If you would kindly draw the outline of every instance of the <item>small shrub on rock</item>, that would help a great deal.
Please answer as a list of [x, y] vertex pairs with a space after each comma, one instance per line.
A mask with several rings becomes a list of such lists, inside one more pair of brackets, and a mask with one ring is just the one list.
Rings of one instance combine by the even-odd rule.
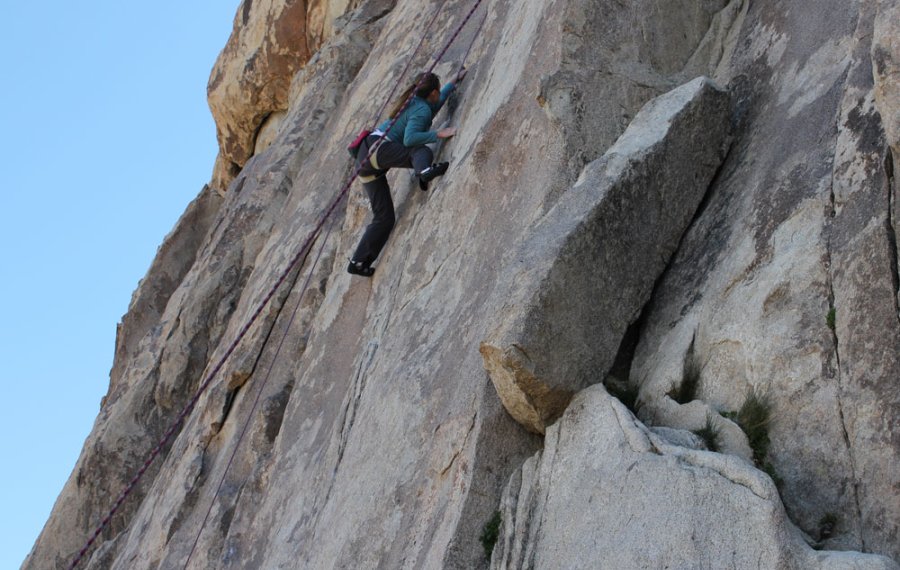
[[682, 381], [678, 387], [672, 389], [667, 395], [680, 404], [686, 404], [696, 399], [696, 397], [699, 386], [701, 371], [701, 367], [699, 363], [693, 356], [689, 355], [685, 361]]
[[768, 397], [753, 389], [749, 394], [737, 414], [737, 422], [746, 434], [757, 465], [764, 465], [766, 461], [770, 444], [769, 433], [769, 428], [771, 420], [771, 405]]
[[706, 425], [702, 428], [694, 431], [694, 433], [703, 440], [708, 450], [715, 452], [720, 451], [720, 431], [715, 425], [711, 416], [707, 416]]
[[496, 511], [491, 518], [484, 526], [480, 539], [484, 549], [486, 558], [490, 559], [495, 545], [499, 537], [499, 530], [502, 519], [500, 511]]

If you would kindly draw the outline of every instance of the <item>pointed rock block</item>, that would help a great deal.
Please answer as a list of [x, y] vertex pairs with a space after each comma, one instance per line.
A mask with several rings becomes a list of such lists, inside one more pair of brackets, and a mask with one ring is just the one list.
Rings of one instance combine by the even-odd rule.
[[566, 192], [509, 256], [503, 279], [497, 286], [498, 325], [480, 345], [485, 366], [508, 412], [529, 430], [540, 433], [563, 413], [574, 392], [602, 380], [611, 366], [627, 326], [636, 319], [699, 206], [730, 144], [730, 96], [703, 76], [649, 102], [605, 155], [586, 166], [576, 184]]

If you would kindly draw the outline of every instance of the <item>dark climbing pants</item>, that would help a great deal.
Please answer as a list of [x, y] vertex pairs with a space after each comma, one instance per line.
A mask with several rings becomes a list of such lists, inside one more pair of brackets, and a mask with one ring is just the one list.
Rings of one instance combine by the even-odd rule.
[[420, 172], [432, 164], [433, 153], [427, 146], [409, 147], [385, 139], [374, 154], [371, 160], [364, 160], [370, 148], [379, 138], [371, 134], [359, 147], [358, 159], [361, 163], [360, 177], [373, 212], [373, 220], [367, 227], [353, 256], [352, 259], [370, 265], [375, 261], [386, 243], [395, 223], [395, 214], [389, 186], [386, 179], [386, 173], [391, 168], [413, 168], [416, 172]]

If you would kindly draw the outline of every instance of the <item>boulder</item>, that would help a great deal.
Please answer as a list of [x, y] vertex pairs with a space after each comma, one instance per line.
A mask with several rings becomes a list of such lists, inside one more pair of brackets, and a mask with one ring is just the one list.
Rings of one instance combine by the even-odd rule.
[[502, 495], [500, 533], [492, 554], [491, 569], [548, 570], [667, 568], [763, 568], [774, 570], [897, 570], [900, 566], [882, 556], [813, 550], [789, 520], [781, 504], [775, 484], [765, 475], [736, 457], [673, 445], [648, 429], [599, 385], [584, 390], [574, 399], [560, 421], [547, 429], [544, 448], [513, 474]]

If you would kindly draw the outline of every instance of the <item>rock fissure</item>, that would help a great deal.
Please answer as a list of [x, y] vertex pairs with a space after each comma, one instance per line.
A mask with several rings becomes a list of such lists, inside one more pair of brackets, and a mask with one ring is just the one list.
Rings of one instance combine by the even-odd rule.
[[[621, 415], [615, 405], [610, 402], [610, 409], [612, 413], [616, 419], [620, 430], [625, 439], [629, 446], [632, 451], [638, 453], [646, 451], [645, 449], [642, 449], [633, 445], [632, 440], [629, 436], [630, 432], [626, 431], [625, 425], [622, 423], [622, 419]], [[629, 467], [629, 472], [632, 467]]]
[[[758, 498], [767, 501], [772, 499], [768, 494], [762, 493], [745, 477], [735, 476], [735, 473], [730, 473], [728, 468], [718, 463], [728, 460], [724, 455], [707, 460], [706, 459], [700, 460], [696, 454], [699, 453], [715, 453], [713, 452], [705, 452], [689, 451], [680, 453], [678, 457], [687, 465], [714, 473], [731, 483], [747, 489]], [[742, 466], [740, 468], [750, 469], [750, 466]]]
[[338, 445], [333, 477], [336, 476], [338, 468], [343, 458], [344, 452], [349, 440], [351, 431], [355, 422], [357, 411], [365, 389], [368, 370], [374, 359], [378, 349], [378, 344], [373, 341], [368, 348], [367, 353], [360, 363], [348, 393], [347, 404], [344, 408], [340, 431], [338, 438]]
[[473, 414], [472, 419], [458, 448], [454, 452], [447, 464], [438, 474], [442, 477], [444, 476], [450, 471], [460, 455], [463, 453], [466, 448], [468, 441], [476, 426], [478, 416], [477, 411]]
[[225, 399], [221, 416], [219, 421], [213, 424], [213, 431], [218, 434], [222, 429], [230, 416], [232, 410], [236, 399], [243, 387], [243, 384], [227, 392]]
[[[252, 133], [249, 144], [249, 148], [256, 149], [260, 141], [260, 137], [270, 118], [277, 113], [282, 113], [286, 111], [286, 109], [273, 109], [259, 115], [259, 116], [256, 120], [257, 125]], [[248, 159], [248, 161], [256, 155], [252, 154]]]
[[443, 259], [426, 282], [419, 286], [408, 295], [408, 297], [401, 305], [398, 312], [402, 313], [409, 304], [417, 298], [418, 294], [432, 284], [447, 262], [455, 255], [456, 255], [464, 244], [460, 243]]
[[209, 445], [208, 441], [203, 444], [195, 461], [199, 464], [190, 486], [187, 490], [183, 500], [177, 511], [173, 517], [168, 527], [165, 543], [169, 544], [178, 531], [181, 529], [184, 523], [197, 505], [200, 493], [208, 476], [204, 471], [205, 464], [204, 459]]
[[[835, 364], [836, 396], [841, 432], [851, 471], [853, 500], [860, 529], [860, 540], [863, 551], [865, 548], [862, 510], [859, 494], [859, 482], [853, 448], [847, 426], [844, 410], [844, 400], [843, 372], [840, 351], [840, 342], [837, 330], [835, 298], [832, 258], [832, 244], [831, 235], [836, 213], [836, 208], [834, 188], [834, 174], [832, 176], [829, 194], [830, 199], [828, 216], [825, 221], [827, 236], [825, 243], [825, 269], [828, 305], [829, 309], [826, 321], [832, 339]], [[831, 156], [836, 156], [837, 147]]]
[[897, 227], [895, 217], [895, 210], [897, 206], [897, 192], [894, 168], [894, 159], [892, 150], [888, 146], [883, 164], [886, 180], [887, 202], [887, 212], [886, 227], [891, 265], [891, 277], [893, 282], [894, 292], [893, 298], [895, 313], [900, 326], [900, 264], [897, 259], [899, 254], [897, 236]]
[[[572, 394], [606, 377], [628, 327], [640, 315], [705, 197], [730, 145], [731, 97], [707, 78], [698, 78], [647, 103], [607, 153], [584, 168], [572, 191], [563, 195], [509, 257], [506, 278], [497, 283], [497, 294], [504, 296], [504, 317], [480, 346], [485, 365], [509, 413], [529, 430], [540, 433], [562, 413]], [[527, 374], [509, 347], [519, 347], [519, 353], [530, 355]], [[702, 136], [710, 137], [705, 146], [681, 144]], [[611, 299], [609, 303], [593, 303], [598, 297]], [[647, 233], [648, 221], [658, 229]]]
[[364, 20], [364, 24], [368, 25], [376, 23], [392, 13], [396, 6], [396, 0], [389, 2], [389, 4], [383, 8]]

